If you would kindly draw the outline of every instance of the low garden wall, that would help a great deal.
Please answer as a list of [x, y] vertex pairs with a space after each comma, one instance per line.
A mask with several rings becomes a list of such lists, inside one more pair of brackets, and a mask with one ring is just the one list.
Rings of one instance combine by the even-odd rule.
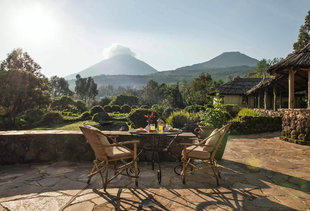
[[[0, 165], [19, 163], [41, 162], [60, 161], [92, 161], [94, 158], [94, 154], [90, 146], [86, 142], [84, 135], [79, 131], [0, 131]], [[103, 131], [108, 135], [119, 135], [118, 141], [140, 140], [139, 149], [143, 146], [151, 143], [150, 137], [144, 136], [139, 137], [133, 136], [128, 132], [124, 131]], [[195, 138], [195, 135], [191, 133], [183, 133], [177, 137], [176, 142], [191, 142], [191, 138]], [[174, 143], [171, 147], [171, 151], [175, 154], [180, 156], [182, 150], [180, 146]], [[161, 160], [168, 160], [175, 161], [175, 158], [167, 153], [160, 154]], [[146, 152], [139, 156], [140, 160], [151, 159], [151, 152]], [[166, 146], [170, 141], [172, 137], [168, 136], [169, 137], [162, 137], [161, 143]]]
[[281, 117], [258, 117], [246, 116], [242, 116], [241, 118], [240, 116], [240, 121], [233, 121], [231, 126], [230, 129], [230, 133], [233, 135], [246, 134], [250, 134], [266, 132], [280, 131], [281, 129], [281, 121], [282, 121]]
[[281, 138], [286, 141], [302, 144], [306, 145], [310, 145], [310, 110], [308, 109], [280, 109], [276, 111], [270, 110], [256, 109], [260, 112], [268, 116], [273, 116], [281, 117], [282, 119], [282, 134]]

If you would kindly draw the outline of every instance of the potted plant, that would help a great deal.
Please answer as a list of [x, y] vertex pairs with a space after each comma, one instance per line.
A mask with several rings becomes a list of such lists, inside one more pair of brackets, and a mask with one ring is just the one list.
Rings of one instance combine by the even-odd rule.
[[[202, 138], [207, 138], [215, 128], [221, 128], [227, 122], [229, 114], [227, 112], [222, 103], [220, 99], [219, 99], [213, 103], [213, 108], [206, 108], [205, 112], [202, 115], [202, 120], [200, 126], [199, 124], [199, 129], [200, 129], [199, 133]], [[223, 139], [221, 144], [218, 149], [216, 154], [215, 157], [216, 160], [221, 160], [227, 143], [228, 133], [226, 133], [224, 138]]]

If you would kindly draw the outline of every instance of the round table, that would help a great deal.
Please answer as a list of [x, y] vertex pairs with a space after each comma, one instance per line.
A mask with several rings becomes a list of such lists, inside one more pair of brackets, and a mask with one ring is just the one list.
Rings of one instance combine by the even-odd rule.
[[[152, 153], [152, 170], [154, 170], [155, 162], [155, 154], [157, 154], [157, 160], [156, 162], [158, 165], [157, 175], [158, 183], [161, 184], [161, 178], [162, 174], [161, 173], [160, 158], [159, 153], [162, 152], [168, 152], [171, 144], [175, 141], [178, 136], [178, 135], [182, 133], [182, 131], [165, 131], [161, 133], [157, 132], [158, 131], [151, 132], [143, 131], [143, 132], [135, 130], [131, 130], [129, 131], [132, 135], [139, 136], [148, 136], [152, 137], [152, 142], [151, 147], [146, 147], [144, 146], [139, 154], [140, 154], [144, 151], [151, 151]], [[160, 142], [163, 136], [172, 136], [172, 138], [168, 145], [166, 147], [162, 147], [162, 144], [161, 146]]]

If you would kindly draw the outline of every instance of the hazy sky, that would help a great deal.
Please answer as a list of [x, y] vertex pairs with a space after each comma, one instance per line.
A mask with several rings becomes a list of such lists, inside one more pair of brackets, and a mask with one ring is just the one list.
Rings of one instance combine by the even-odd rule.
[[284, 57], [292, 51], [292, 45], [297, 39], [299, 28], [304, 23], [304, 19], [310, 7], [310, 0], [202, 0], [100, 0], [96, 1], [74, 0], [61, 0], [57, 1], [39, 0], [0, 0], [0, 60], [5, 59], [7, 54], [15, 48], [23, 47], [42, 67], [42, 73], [48, 76], [56, 75], [65, 76], [82, 70], [101, 60], [109, 54], [109, 49], [115, 49], [115, 43], [126, 46], [125, 51], [146, 62], [158, 70], [167, 70], [208, 60], [226, 51], [238, 51], [258, 59], [265, 58]]

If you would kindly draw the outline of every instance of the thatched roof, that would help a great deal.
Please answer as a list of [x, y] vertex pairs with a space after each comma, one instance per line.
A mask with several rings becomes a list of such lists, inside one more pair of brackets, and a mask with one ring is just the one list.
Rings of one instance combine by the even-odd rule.
[[286, 58], [283, 60], [272, 66], [268, 69], [268, 72], [273, 75], [277, 73], [280, 73], [285, 70], [290, 69], [296, 69], [294, 70], [301, 69], [310, 69], [310, 43], [308, 43], [304, 48], [290, 55]]
[[270, 85], [277, 79], [275, 78], [268, 78], [261, 80], [257, 85], [253, 87], [245, 93], [247, 94], [245, 95], [249, 95], [254, 93], [260, 89], [261, 89]]
[[249, 90], [258, 84], [261, 80], [262, 82], [262, 78], [244, 78], [236, 77], [233, 81], [223, 84], [219, 89], [219, 94], [224, 95], [243, 95]]

